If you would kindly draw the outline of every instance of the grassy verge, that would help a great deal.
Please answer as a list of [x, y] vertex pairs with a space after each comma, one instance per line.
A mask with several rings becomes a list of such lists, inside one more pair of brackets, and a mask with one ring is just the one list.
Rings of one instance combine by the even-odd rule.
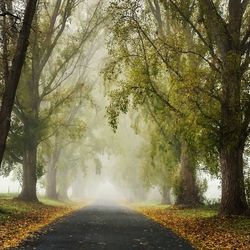
[[81, 206], [78, 204], [73, 204], [41, 198], [41, 203], [30, 203], [13, 200], [13, 195], [0, 195], [0, 249], [6, 249], [17, 246], [25, 239], [33, 235], [37, 231], [56, 220], [70, 213]]
[[206, 208], [194, 208], [196, 209], [179, 208], [171, 206], [151, 205], [133, 204], [131, 207], [140, 212], [161, 224], [165, 227], [170, 229], [182, 237], [186, 239], [197, 249], [222, 249], [250, 249], [250, 217], [232, 217], [228, 218], [224, 217], [218, 217], [216, 209]]

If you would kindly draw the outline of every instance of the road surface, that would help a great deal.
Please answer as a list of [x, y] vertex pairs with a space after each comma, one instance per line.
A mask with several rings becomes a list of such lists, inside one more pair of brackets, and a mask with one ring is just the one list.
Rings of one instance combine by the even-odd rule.
[[123, 207], [113, 204], [106, 204], [96, 203], [75, 212], [54, 224], [47, 227], [33, 239], [29, 239], [16, 249], [61, 250], [65, 249], [74, 250], [97, 250], [101, 249], [110, 250], [124, 250], [143, 249], [147, 250], [162, 249], [177, 250], [181, 249], [185, 250], [189, 250], [193, 249], [186, 241], [178, 237], [170, 231], [142, 215], [135, 212], [125, 207]]

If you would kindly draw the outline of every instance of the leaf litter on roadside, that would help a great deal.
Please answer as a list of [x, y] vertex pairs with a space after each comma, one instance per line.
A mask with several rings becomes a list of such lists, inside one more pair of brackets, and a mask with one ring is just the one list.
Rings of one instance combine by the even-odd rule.
[[[77, 208], [74, 206], [53, 206], [45, 205], [41, 203], [31, 203], [29, 204], [24, 204], [29, 208], [24, 212], [16, 212], [9, 215], [0, 220], [0, 249], [6, 249], [17, 246], [25, 239], [32, 236], [36, 232], [43, 228], [45, 226], [60, 218], [61, 217], [67, 215]], [[19, 205], [22, 205], [21, 201]]]
[[228, 217], [230, 218], [215, 216], [201, 216], [194, 208], [195, 214], [189, 213], [184, 213], [177, 208], [168, 208], [153, 206], [138, 206], [134, 208], [140, 212], [161, 224], [165, 227], [173, 231], [180, 236], [186, 239], [197, 249], [214, 249], [218, 250], [231, 249], [250, 249], [250, 218], [246, 217]]

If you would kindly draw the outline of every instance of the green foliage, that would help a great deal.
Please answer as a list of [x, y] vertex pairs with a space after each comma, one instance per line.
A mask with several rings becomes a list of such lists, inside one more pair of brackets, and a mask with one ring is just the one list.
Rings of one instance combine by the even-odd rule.
[[[104, 72], [110, 103], [107, 109], [107, 115], [111, 126], [115, 131], [118, 126], [118, 118], [121, 113], [126, 113], [131, 109], [138, 110], [145, 123], [141, 125], [143, 129], [136, 129], [150, 142], [143, 150], [143, 158], [141, 166], [143, 179], [147, 187], [158, 185], [162, 187], [166, 184], [173, 188], [180, 159], [180, 141], [184, 138], [188, 141], [195, 157], [192, 165], [197, 166], [202, 163], [210, 172], [218, 173], [217, 164], [218, 160], [214, 151], [216, 136], [211, 137], [210, 128], [211, 124], [201, 114], [197, 112], [198, 108], [195, 102], [200, 101], [211, 104], [211, 99], [199, 90], [201, 81], [204, 85], [211, 85], [217, 77], [210, 73], [200, 58], [194, 55], [180, 55], [179, 50], [183, 47], [187, 50], [190, 43], [196, 43], [196, 41], [186, 41], [189, 30], [181, 24], [176, 23], [175, 17], [170, 16], [168, 20], [161, 19], [165, 25], [171, 25], [171, 31], [167, 35], [161, 34], [153, 13], [143, 1], [125, 1], [113, 1], [110, 5], [109, 10], [112, 20], [109, 28], [110, 34], [108, 47], [111, 58], [105, 67]], [[216, 105], [205, 105], [209, 115], [217, 115]], [[197, 43], [197, 52], [202, 54], [207, 53], [203, 46]], [[207, 127], [203, 126], [208, 123]]]
[[[101, 25], [104, 18], [102, 11], [102, 1], [89, 6], [85, 5], [85, 1], [71, 0], [65, 1], [44, 1], [38, 5], [38, 9], [33, 24], [26, 61], [17, 93], [17, 95], [12, 124], [12, 131], [8, 141], [8, 149], [5, 155], [4, 167], [1, 171], [7, 176], [16, 166], [20, 182], [21, 180], [21, 170], [17, 164], [23, 164], [23, 156], [27, 147], [31, 144], [35, 146], [39, 145], [37, 157], [38, 161], [32, 165], [36, 168], [38, 179], [44, 174], [44, 169], [47, 163], [46, 157], [54, 152], [55, 146], [52, 142], [56, 133], [60, 132], [61, 147], [80, 140], [87, 130], [85, 122], [80, 118], [76, 117], [79, 113], [76, 109], [82, 109], [86, 101], [91, 101], [90, 93], [92, 88], [86, 84], [85, 72], [90, 59], [93, 55], [92, 40], [96, 36], [96, 32]], [[82, 14], [77, 10], [82, 7], [88, 8], [88, 15]], [[85, 66], [79, 67], [80, 63]]]
[[166, 143], [166, 138], [162, 136], [157, 127], [151, 127], [152, 131], [150, 144], [148, 144], [146, 148], [143, 148], [144, 154], [141, 155], [142, 159], [142, 166], [141, 164], [142, 172], [142, 177], [146, 186], [150, 187], [154, 186], [158, 186], [161, 188], [167, 185], [170, 188], [172, 188], [174, 183], [175, 174], [177, 170], [179, 158], [176, 148], [178, 143], [176, 140], [173, 144]]
[[45, 173], [44, 164], [45, 164], [43, 160], [40, 158], [39, 159], [37, 163], [36, 170], [37, 179], [40, 179]]
[[115, 90], [110, 93], [111, 100], [112, 98], [112, 102], [107, 108], [107, 113], [109, 121], [109, 123], [114, 130], [115, 131], [117, 130], [118, 126], [118, 118], [120, 114], [120, 112], [122, 112], [126, 114], [128, 111], [129, 98], [129, 94], [122, 90]]

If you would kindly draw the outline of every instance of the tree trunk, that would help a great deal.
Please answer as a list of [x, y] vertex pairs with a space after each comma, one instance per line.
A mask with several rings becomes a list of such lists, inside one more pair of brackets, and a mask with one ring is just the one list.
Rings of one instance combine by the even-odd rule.
[[179, 189], [177, 194], [177, 198], [176, 203], [177, 204], [181, 205], [194, 206], [200, 203], [199, 197], [198, 194], [198, 189], [196, 183], [195, 167], [193, 166], [192, 161], [191, 152], [189, 152], [188, 144], [184, 141], [181, 146], [181, 161], [180, 174], [179, 179], [180, 177]]
[[231, 149], [225, 148], [220, 151], [220, 160], [222, 175], [222, 194], [220, 211], [222, 215], [237, 215], [241, 214], [245, 212], [247, 208], [245, 193], [244, 181], [243, 172], [243, 150], [239, 148]]
[[46, 194], [48, 198], [53, 199], [58, 199], [57, 188], [57, 163], [59, 159], [61, 151], [61, 147], [60, 143], [61, 141], [59, 136], [57, 132], [55, 135], [54, 149], [51, 156], [49, 157], [49, 161], [47, 166], [46, 175]]
[[[243, 164], [243, 156], [249, 123], [244, 124], [248, 115], [245, 110], [244, 97], [242, 82], [243, 78], [249, 67], [248, 53], [248, 49], [242, 49], [248, 42], [248, 29], [245, 29], [243, 23], [244, 16], [249, 4], [248, 1], [241, 1], [229, 0], [227, 6], [227, 16], [226, 20], [215, 10], [215, 6], [212, 1], [204, 0], [200, 0], [202, 11], [204, 13], [207, 32], [212, 39], [211, 47], [215, 44], [218, 50], [217, 56], [221, 62], [221, 73], [220, 112], [219, 124], [220, 128], [218, 135], [219, 141], [219, 151], [222, 179], [222, 192], [220, 212], [224, 215], [236, 215], [243, 214], [247, 208], [246, 198], [244, 185]], [[242, 37], [247, 37], [246, 41], [242, 40]]]
[[7, 82], [5, 82], [5, 87], [2, 100], [0, 112], [0, 164], [1, 164], [5, 149], [6, 146], [6, 142], [10, 127], [11, 115], [14, 103], [17, 88], [21, 74], [21, 72], [25, 59], [27, 49], [31, 26], [34, 14], [36, 10], [36, 6], [37, 0], [30, 0], [27, 4], [24, 17], [22, 28], [20, 32], [15, 52], [13, 59], [12, 64], [8, 77]]
[[60, 170], [62, 171], [58, 172], [59, 176], [58, 195], [58, 199], [65, 201], [69, 200], [68, 194], [68, 190], [70, 185], [69, 176], [69, 169], [66, 167], [62, 169]]
[[58, 197], [60, 200], [67, 201], [69, 200], [68, 193], [68, 187], [69, 189], [68, 185], [60, 185], [58, 192]]
[[37, 177], [36, 173], [37, 155], [37, 146], [36, 142], [32, 142], [32, 139], [30, 139], [30, 142], [25, 145], [23, 160], [23, 175], [22, 186], [22, 190], [18, 198], [18, 199], [28, 201], [38, 201], [36, 193], [36, 189]]
[[37, 154], [38, 146], [37, 137], [35, 132], [37, 127], [36, 126], [36, 119], [31, 117], [28, 118], [30, 119], [27, 118], [24, 123], [23, 130], [24, 137], [23, 152], [23, 172], [22, 189], [21, 193], [18, 198], [19, 199], [27, 201], [38, 201], [36, 193], [37, 173]]
[[52, 160], [51, 163], [50, 161], [46, 170], [46, 196], [50, 199], [55, 199], [59, 198], [57, 196], [56, 176], [57, 170], [55, 164], [54, 165]]
[[170, 188], [168, 186], [164, 185], [162, 188], [162, 197], [161, 204], [167, 204], [165, 205], [171, 204], [170, 195]]
[[220, 161], [222, 177], [222, 194], [220, 211], [222, 215], [236, 215], [243, 214], [247, 209], [246, 195], [245, 193], [243, 169], [243, 156], [246, 138], [244, 129], [243, 128], [243, 119], [241, 101], [241, 76], [240, 71], [241, 67], [239, 57], [240, 59], [240, 52], [236, 49], [227, 49], [223, 62], [222, 85], [221, 117], [220, 143], [219, 147]]

